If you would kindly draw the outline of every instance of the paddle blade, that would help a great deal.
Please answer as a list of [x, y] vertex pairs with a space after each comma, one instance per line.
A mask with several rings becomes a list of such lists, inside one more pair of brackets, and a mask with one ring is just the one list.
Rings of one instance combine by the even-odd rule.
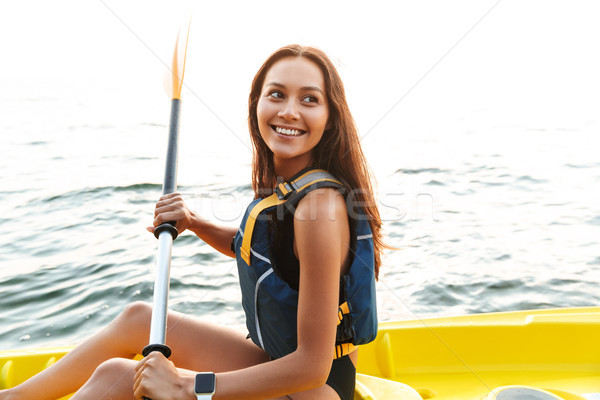
[[178, 33], [176, 41], [170, 69], [166, 71], [164, 80], [165, 84], [165, 90], [171, 99], [180, 99], [183, 83], [189, 34], [191, 23], [191, 17], [186, 27], [182, 27]]

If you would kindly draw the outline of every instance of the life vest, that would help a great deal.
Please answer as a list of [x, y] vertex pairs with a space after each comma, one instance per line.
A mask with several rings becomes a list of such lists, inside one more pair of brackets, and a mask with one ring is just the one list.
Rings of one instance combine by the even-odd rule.
[[[248, 206], [240, 227], [234, 238], [233, 244], [236, 256], [242, 295], [242, 302], [250, 338], [273, 358], [279, 358], [293, 352], [297, 347], [297, 325], [298, 291], [294, 289], [273, 270], [271, 259], [271, 244], [269, 238], [267, 213], [275, 207], [298, 203], [302, 197], [311, 191], [323, 187], [330, 187], [343, 190], [343, 185], [327, 172], [322, 170], [310, 170], [295, 178], [278, 185], [272, 195], [263, 199], [256, 199]], [[335, 349], [331, 349], [335, 358], [346, 355], [355, 350], [358, 345], [373, 341], [377, 333], [377, 319], [374, 265], [374, 250], [371, 230], [366, 217], [361, 213], [349, 212], [351, 224], [351, 254], [352, 260], [348, 273], [341, 278], [341, 292], [345, 295], [340, 300], [338, 312], [338, 325]]]

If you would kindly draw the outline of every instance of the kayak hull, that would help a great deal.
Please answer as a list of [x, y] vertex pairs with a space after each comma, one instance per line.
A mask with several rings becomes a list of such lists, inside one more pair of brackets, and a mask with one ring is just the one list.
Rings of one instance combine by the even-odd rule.
[[[376, 341], [360, 347], [355, 399], [400, 399], [411, 400], [426, 399], [445, 400], [510, 398], [498, 395], [498, 390], [538, 390], [548, 396], [539, 398], [573, 400], [600, 399], [600, 307], [575, 308], [495, 313], [381, 323]], [[0, 351], [0, 389], [12, 387], [51, 365], [67, 353], [73, 347], [57, 347], [44, 349]]]

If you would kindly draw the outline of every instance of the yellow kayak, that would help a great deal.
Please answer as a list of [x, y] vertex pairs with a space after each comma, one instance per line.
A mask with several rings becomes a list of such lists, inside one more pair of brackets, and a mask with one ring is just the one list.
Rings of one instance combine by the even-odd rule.
[[[600, 307], [587, 307], [483, 314], [454, 317], [383, 323], [374, 342], [360, 347], [358, 371], [362, 374], [408, 385], [424, 399], [448, 400], [453, 399], [496, 399], [500, 400], [521, 399], [588, 399], [600, 400]], [[371, 399], [399, 399], [386, 393], [380, 395], [374, 394]], [[373, 386], [366, 379], [365, 392]], [[358, 382], [365, 378], [359, 376]]]
[[[355, 399], [368, 400], [418, 400], [422, 399], [451, 400], [469, 399], [498, 400], [528, 399], [535, 400], [600, 400], [600, 307], [587, 307], [484, 314], [381, 323], [375, 342], [360, 347]], [[0, 389], [14, 386], [55, 362], [72, 348], [69, 347], [0, 352]]]

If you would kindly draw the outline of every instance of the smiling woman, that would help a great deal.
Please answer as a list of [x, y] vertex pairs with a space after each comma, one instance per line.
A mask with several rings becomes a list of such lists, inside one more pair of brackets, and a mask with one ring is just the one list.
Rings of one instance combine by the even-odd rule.
[[250, 134], [255, 144], [253, 174], [255, 200], [248, 207], [239, 229], [209, 222], [188, 208], [179, 193], [164, 194], [156, 204], [152, 232], [168, 221], [174, 221], [179, 234], [188, 229], [225, 256], [236, 257], [249, 341], [245, 333], [170, 311], [167, 317], [168, 334], [166, 344], [173, 352], [170, 362], [160, 353], [151, 353], [138, 363], [129, 359], [143, 348], [148, 335], [151, 306], [140, 302], [131, 304], [109, 325], [80, 345], [55, 364], [22, 384], [0, 394], [0, 400], [31, 398], [40, 386], [46, 387], [40, 398], [56, 398], [76, 390], [73, 400], [97, 398], [99, 393], [116, 398], [192, 399], [195, 394], [205, 399], [270, 398], [351, 400], [354, 394], [358, 346], [374, 341], [377, 331], [375, 283], [380, 262], [381, 240], [379, 212], [373, 196], [368, 169], [345, 97], [342, 82], [331, 62], [323, 52], [314, 48], [291, 45], [280, 49], [267, 59], [253, 81], [249, 101]]

